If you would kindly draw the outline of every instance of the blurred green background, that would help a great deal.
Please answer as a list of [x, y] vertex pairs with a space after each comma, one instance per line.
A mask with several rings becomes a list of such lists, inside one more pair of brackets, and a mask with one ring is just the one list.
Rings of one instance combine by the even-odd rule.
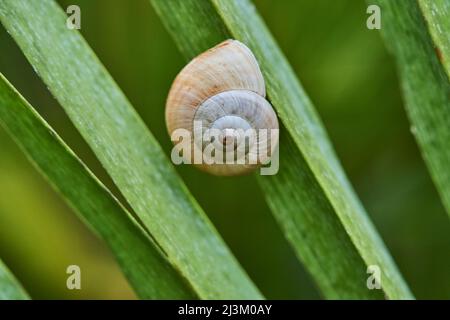
[[[410, 131], [403, 105], [394, 63], [384, 47], [379, 32], [366, 29], [366, 5], [364, 1], [346, 0], [255, 0], [255, 4], [271, 30], [319, 112], [347, 174], [415, 295], [419, 298], [450, 298], [450, 225]], [[25, 286], [33, 298], [104, 299], [113, 298], [134, 299], [134, 295], [105, 245], [90, 232], [37, 172], [6, 133], [0, 127], [0, 256]], [[147, 0], [59, 0], [63, 9], [72, 4], [80, 5], [82, 14], [82, 33], [168, 154], [171, 147], [164, 120], [164, 103], [172, 80], [185, 63]], [[189, 167], [177, 167], [179, 173], [251, 277], [267, 297], [277, 299], [319, 298], [320, 294], [309, 276], [295, 257], [272, 217], [253, 176], [234, 178], [213, 177]], [[37, 109], [98, 176], [117, 194], [117, 190], [57, 103], [49, 93], [5, 30], [0, 27], [0, 70]], [[82, 273], [82, 290], [66, 290], [66, 267], [71, 264], [80, 265]]]

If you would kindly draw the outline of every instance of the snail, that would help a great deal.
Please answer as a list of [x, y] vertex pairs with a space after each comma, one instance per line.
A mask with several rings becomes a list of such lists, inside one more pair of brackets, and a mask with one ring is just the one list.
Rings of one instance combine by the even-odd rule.
[[[219, 44], [196, 57], [182, 69], [173, 82], [168, 95], [165, 112], [167, 129], [174, 142], [185, 136], [176, 134], [180, 129], [194, 135], [189, 144], [193, 151], [183, 149], [181, 153], [185, 163], [193, 163], [203, 170], [215, 175], [225, 176], [240, 175], [250, 172], [268, 162], [278, 143], [278, 118], [271, 105], [266, 99], [265, 82], [257, 61], [250, 49], [239, 41], [230, 39]], [[202, 161], [195, 161], [195, 150], [200, 150], [204, 155], [208, 149], [210, 157], [201, 158]], [[203, 133], [210, 131], [214, 133], [207, 135]], [[211, 161], [211, 158], [216, 159], [225, 161]], [[228, 157], [231, 150], [234, 154]]]

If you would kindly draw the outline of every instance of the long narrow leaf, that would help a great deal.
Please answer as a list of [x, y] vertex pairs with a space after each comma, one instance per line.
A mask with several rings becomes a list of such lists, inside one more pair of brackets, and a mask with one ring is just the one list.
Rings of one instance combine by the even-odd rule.
[[147, 299], [190, 298], [196, 297], [185, 282], [166, 260], [161, 252], [139, 226], [133, 218], [83, 164], [48, 125], [7, 81], [0, 73], [0, 123], [12, 136], [39, 170], [64, 197], [69, 204], [80, 216], [110, 247], [131, 284], [141, 298]]
[[442, 61], [448, 76], [450, 77], [450, 1], [446, 0], [418, 0], [422, 12], [429, 29], [431, 35], [434, 41], [437, 55]]
[[[414, 1], [403, 0], [393, 1], [380, 0], [376, 2], [381, 6], [383, 21], [382, 32], [388, 45], [395, 56], [401, 79], [407, 113], [412, 125], [411, 129], [420, 147], [423, 156], [446, 209], [450, 216], [450, 81], [440, 60], [443, 57], [450, 57], [448, 44], [440, 45], [440, 41], [436, 42], [440, 51], [436, 52], [418, 3]], [[450, 34], [450, 28], [448, 12], [448, 5], [439, 1], [432, 3], [423, 6], [431, 10], [426, 16], [432, 15], [429, 25], [433, 28], [442, 28], [442, 36], [449, 38]], [[441, 13], [432, 14], [437, 7], [447, 11], [446, 23], [440, 24], [438, 17], [435, 25], [435, 16], [440, 16]], [[439, 33], [436, 37], [444, 41]]]
[[281, 137], [282, 150], [280, 154], [280, 168], [277, 175], [257, 177], [271, 210], [297, 254], [312, 275], [325, 297], [329, 299], [380, 299], [384, 298], [382, 290], [369, 290], [367, 286], [367, 267], [347, 234], [334, 210], [318, 184], [313, 174], [289, 134], [284, 131]]
[[28, 295], [19, 283], [0, 259], [0, 300], [24, 300], [29, 299]]
[[252, 49], [259, 62], [267, 82], [268, 95], [285, 127], [285, 140], [280, 142], [280, 172], [275, 177], [263, 177], [259, 179], [274, 214], [297, 253], [316, 280], [326, 297], [331, 298], [380, 298], [380, 293], [369, 291], [366, 286], [366, 265], [377, 265], [384, 275], [382, 287], [389, 298], [398, 299], [412, 297], [396, 267], [347, 180], [330, 144], [323, 128], [310, 102], [288, 64], [252, 5], [248, 1], [182, 0], [151, 0], [154, 6], [185, 56], [191, 58], [206, 49], [229, 37], [242, 41]]
[[261, 298], [260, 294], [238, 263], [176, 173], [156, 141], [118, 87], [78, 32], [66, 28], [66, 15], [53, 0], [28, 1], [24, 0], [1, 0], [0, 5], [0, 20], [19, 45], [25, 55], [52, 92], [110, 175], [147, 230], [166, 254], [169, 260], [189, 282], [200, 298], [228, 298], [240, 299], [247, 298]]

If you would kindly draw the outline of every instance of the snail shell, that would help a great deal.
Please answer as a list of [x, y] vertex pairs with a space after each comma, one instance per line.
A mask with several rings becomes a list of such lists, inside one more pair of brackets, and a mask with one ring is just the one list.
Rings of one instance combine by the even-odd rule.
[[[278, 122], [277, 117], [269, 102], [265, 98], [265, 83], [257, 62], [250, 49], [240, 42], [235, 40], [227, 40], [194, 58], [177, 76], [169, 92], [166, 107], [166, 123], [170, 136], [177, 129], [184, 129], [194, 132], [194, 121], [201, 121], [201, 127], [203, 131], [213, 128], [223, 131], [219, 142], [226, 146], [230, 130], [265, 129], [269, 130], [274, 129], [278, 130]], [[239, 175], [252, 171], [269, 159], [278, 142], [278, 135], [272, 140], [270, 136], [256, 139], [257, 146], [262, 146], [265, 142], [266, 148], [261, 148], [259, 152], [265, 154], [255, 163], [236, 164], [238, 163], [207, 164], [203, 163], [197, 165], [203, 170], [216, 175]], [[247, 157], [254, 149], [246, 149]]]

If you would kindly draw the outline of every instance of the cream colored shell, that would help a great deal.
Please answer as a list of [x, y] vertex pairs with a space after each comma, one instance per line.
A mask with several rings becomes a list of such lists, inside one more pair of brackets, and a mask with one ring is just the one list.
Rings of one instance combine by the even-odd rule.
[[[222, 130], [233, 129], [278, 129], [278, 121], [275, 113], [269, 103], [265, 98], [265, 83], [257, 62], [250, 49], [240, 42], [235, 40], [227, 40], [212, 48], [193, 59], [177, 76], [170, 90], [166, 106], [166, 123], [170, 136], [175, 129], [186, 129], [193, 133], [194, 127], [194, 120], [202, 121], [202, 129], [215, 128]], [[246, 173], [258, 167], [261, 163], [255, 164], [203, 164], [198, 166], [202, 169], [216, 175], [237, 175]], [[278, 136], [276, 141], [269, 141], [269, 158], [278, 143]]]

